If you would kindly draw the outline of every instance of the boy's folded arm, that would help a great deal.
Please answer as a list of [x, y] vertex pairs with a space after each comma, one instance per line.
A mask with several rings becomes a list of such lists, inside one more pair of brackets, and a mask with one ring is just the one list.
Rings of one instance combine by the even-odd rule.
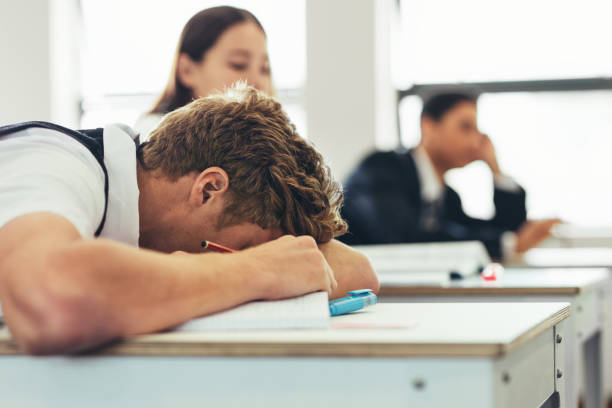
[[78, 351], [125, 335], [159, 330], [188, 319], [201, 311], [220, 309], [248, 300], [247, 285], [240, 292], [240, 285], [234, 284], [237, 290], [218, 293], [211, 289], [237, 278], [230, 273], [223, 274], [220, 256], [209, 256], [206, 274], [197, 273], [187, 258], [152, 252], [105, 240], [82, 239], [72, 224], [60, 216], [47, 213], [35, 213], [16, 218], [0, 229], [0, 296], [5, 320], [18, 344], [28, 353], [37, 354]]
[[[319, 290], [332, 290], [325, 262], [315, 260], [322, 257], [313, 240], [286, 238], [237, 254], [202, 254], [172, 255], [141, 249], [102, 239], [82, 239], [72, 224], [60, 216], [48, 213], [34, 213], [14, 219], [0, 229], [0, 298], [6, 323], [20, 347], [31, 355], [73, 352], [89, 348], [126, 335], [153, 332], [173, 326], [194, 317], [213, 313], [254, 299], [288, 297]], [[291, 271], [279, 267], [275, 271], [274, 264], [294, 264]], [[289, 254], [288, 259], [272, 259], [271, 254]]]
[[333, 271], [338, 285], [337, 289], [330, 294], [330, 298], [338, 298], [346, 295], [348, 291], [359, 289], [371, 289], [377, 293], [379, 289], [379, 282], [376, 274], [372, 267], [370, 262], [365, 255], [336, 240], [331, 240], [329, 243], [319, 245], [319, 247]]

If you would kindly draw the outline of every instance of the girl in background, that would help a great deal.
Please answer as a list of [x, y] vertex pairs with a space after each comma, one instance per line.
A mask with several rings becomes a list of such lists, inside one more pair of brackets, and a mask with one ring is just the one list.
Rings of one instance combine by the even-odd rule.
[[247, 10], [226, 6], [221, 6], [203, 10], [194, 15], [183, 28], [175, 54], [169, 79], [167, 85], [150, 112], [140, 118], [134, 127], [141, 136], [141, 142], [148, 139], [150, 131], [156, 127], [163, 115], [185, 105], [194, 99], [219, 91], [239, 80], [246, 80], [248, 84], [268, 94], [273, 94], [273, 89], [267, 49], [266, 34], [261, 24], [255, 16]]

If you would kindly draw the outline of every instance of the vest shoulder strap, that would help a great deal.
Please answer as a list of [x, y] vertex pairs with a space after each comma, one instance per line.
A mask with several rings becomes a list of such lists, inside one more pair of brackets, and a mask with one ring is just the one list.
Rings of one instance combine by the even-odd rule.
[[109, 185], [109, 181], [108, 172], [104, 162], [104, 153], [103, 132], [103, 128], [80, 130], [74, 130], [52, 123], [41, 121], [30, 121], [1, 126], [0, 127], [0, 137], [30, 128], [36, 127], [54, 130], [65, 134], [80, 143], [90, 151], [102, 169], [104, 176], [104, 195], [105, 197], [104, 210], [101, 220], [94, 234], [96, 237], [100, 235], [105, 223], [108, 205]]

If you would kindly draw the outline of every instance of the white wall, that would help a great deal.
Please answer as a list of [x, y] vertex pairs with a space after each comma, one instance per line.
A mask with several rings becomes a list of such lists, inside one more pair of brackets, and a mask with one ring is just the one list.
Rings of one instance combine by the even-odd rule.
[[395, 97], [391, 86], [389, 48], [390, 19], [394, 0], [308, 0], [306, 5], [307, 72], [306, 101], [308, 135], [325, 157], [337, 179], [343, 180], [366, 152], [374, 150], [377, 134], [383, 136], [396, 131], [395, 118]]
[[2, 29], [0, 37], [0, 52], [2, 56], [0, 67], [0, 124], [29, 120], [41, 120], [52, 121], [69, 126], [78, 126], [78, 103], [77, 48], [73, 45], [78, 37], [75, 33], [74, 19], [77, 15], [78, 0], [22, 0], [0, 2], [0, 25]]
[[51, 78], [50, 89], [51, 117], [52, 121], [71, 127], [78, 127], [80, 123], [80, 101], [81, 97], [80, 82], [80, 68], [79, 63], [80, 49], [83, 45], [83, 32], [79, 4], [79, 0], [51, 0], [50, 15], [50, 32], [48, 44], [51, 50], [50, 67], [50, 74]]

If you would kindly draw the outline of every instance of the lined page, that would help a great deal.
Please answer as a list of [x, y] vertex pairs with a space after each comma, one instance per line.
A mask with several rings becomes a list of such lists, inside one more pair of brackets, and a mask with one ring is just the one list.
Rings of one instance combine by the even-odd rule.
[[207, 316], [191, 320], [173, 329], [180, 331], [234, 330], [261, 330], [284, 329], [304, 329], [325, 328], [329, 327], [330, 319], [328, 296], [327, 292], [317, 292], [301, 296], [287, 299], [271, 301], [256, 301], [245, 304], [232, 309]]

